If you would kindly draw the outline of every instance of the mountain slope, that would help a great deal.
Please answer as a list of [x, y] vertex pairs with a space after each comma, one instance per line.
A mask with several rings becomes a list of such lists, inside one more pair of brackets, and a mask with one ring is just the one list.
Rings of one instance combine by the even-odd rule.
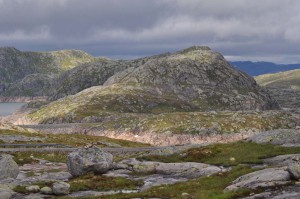
[[[145, 63], [150, 60], [156, 59], [158, 56], [153, 56], [149, 57], [141, 58], [133, 60], [113, 60], [104, 58], [98, 59], [96, 61], [84, 64], [74, 68], [62, 74], [57, 78], [55, 79], [54, 84], [50, 91], [48, 95], [49, 95], [51, 100], [55, 100], [69, 95], [75, 94], [85, 89], [95, 86], [103, 85], [110, 77], [119, 72], [132, 67], [136, 68], [137, 67]], [[169, 54], [160, 55], [160, 56], [165, 56]]]
[[230, 62], [233, 66], [242, 71], [252, 76], [256, 76], [265, 74], [281, 72], [290, 70], [299, 69], [300, 69], [300, 64], [277, 64], [270, 62], [260, 62], [242, 61], [232, 61], [234, 62]]
[[272, 97], [277, 100], [281, 107], [286, 108], [299, 109], [300, 105], [300, 70], [299, 69], [277, 73], [271, 74], [262, 75], [255, 77], [256, 81], [262, 86], [264, 86], [269, 90]]
[[[67, 50], [48, 52], [23, 52], [11, 47], [4, 47], [0, 49], [0, 95], [11, 96], [9, 95], [19, 96], [24, 94], [24, 92], [21, 92], [23, 86], [28, 87], [25, 85], [19, 85], [23, 82], [28, 82], [28, 78], [30, 78], [32, 82], [35, 76], [31, 76], [34, 74], [40, 74], [47, 75], [60, 74], [83, 63], [91, 62], [96, 59], [82, 51], [74, 50]], [[50, 84], [49, 79], [50, 78], [46, 78], [43, 84]], [[38, 88], [34, 87], [29, 87], [28, 90], [38, 90]], [[37, 75], [39, 77], [36, 81], [41, 83], [41, 76]], [[20, 90], [20, 92], [16, 92], [16, 90]], [[8, 90], [11, 90], [6, 93], [4, 93]], [[17, 85], [13, 84], [17, 82]], [[26, 77], [29, 75], [30, 77]]]
[[221, 54], [214, 52], [207, 47], [193, 47], [171, 54], [165, 54], [148, 60], [119, 72], [112, 76], [105, 82], [103, 86], [98, 86], [87, 89], [72, 96], [68, 96], [52, 103], [29, 116], [41, 122], [79, 122], [88, 120], [92, 118], [98, 120], [109, 115], [116, 113], [162, 113], [167, 112], [190, 111], [229, 110], [261, 110], [277, 108], [279, 107], [266, 92], [257, 85], [253, 78], [231, 67]]
[[300, 69], [296, 69], [298, 70], [294, 70], [282, 72], [271, 74], [262, 75], [255, 77], [256, 80], [260, 85], [265, 86], [273, 87], [288, 88], [296, 90], [299, 90], [300, 88]]

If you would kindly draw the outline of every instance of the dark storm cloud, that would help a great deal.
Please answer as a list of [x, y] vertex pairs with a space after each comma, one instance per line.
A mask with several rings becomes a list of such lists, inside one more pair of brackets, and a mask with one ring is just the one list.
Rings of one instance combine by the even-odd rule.
[[266, 0], [262, 1], [244, 0], [107, 0], [0, 0], [0, 46], [15, 46], [24, 50], [50, 50], [68, 48], [75, 48], [85, 50], [95, 55], [103, 55], [113, 57], [136, 57], [168, 51], [172, 51], [192, 45], [209, 45], [214, 49], [220, 51], [230, 59], [235, 60], [263, 60], [279, 62], [300, 62], [300, 33], [300, 1], [294, 0]]

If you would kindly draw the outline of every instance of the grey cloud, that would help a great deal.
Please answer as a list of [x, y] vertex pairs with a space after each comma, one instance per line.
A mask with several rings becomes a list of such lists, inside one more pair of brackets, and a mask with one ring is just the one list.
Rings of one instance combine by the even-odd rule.
[[48, 0], [0, 0], [0, 45], [15, 46], [24, 50], [50, 50], [68, 48], [73, 48], [85, 50], [95, 55], [101, 55], [113, 57], [137, 57], [169, 51], [174, 51], [192, 45], [208, 45], [224, 54], [230, 59], [249, 60], [273, 60], [277, 62], [300, 62], [300, 36], [299, 32], [300, 10], [300, 1], [292, 0], [266, 0], [262, 1], [244, 0], [124, 0]]

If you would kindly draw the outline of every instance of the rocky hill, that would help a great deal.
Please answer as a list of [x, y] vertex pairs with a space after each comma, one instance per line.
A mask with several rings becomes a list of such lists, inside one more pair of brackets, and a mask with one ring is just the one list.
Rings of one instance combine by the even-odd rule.
[[[244, 73], [237, 70], [228, 63], [221, 54], [213, 51], [207, 47], [193, 47], [171, 54], [165, 54], [148, 59], [144, 59], [139, 61], [121, 62], [122, 64], [115, 64], [120, 68], [114, 69], [97, 83], [104, 82], [103, 86], [92, 87], [76, 94], [54, 102], [34, 113], [30, 117], [42, 122], [49, 121], [56, 122], [69, 121], [67, 122], [80, 121], [92, 117], [102, 117], [108, 113], [158, 113], [182, 111], [237, 110], [258, 110], [277, 109], [278, 105], [269, 95], [266, 91], [260, 88], [256, 83], [254, 79]], [[103, 67], [111, 66], [112, 62], [103, 60]], [[118, 71], [120, 71], [105, 81], [109, 75]], [[83, 78], [84, 81], [90, 81], [86, 78]], [[76, 74], [80, 75], [80, 71]]]
[[258, 83], [263, 86], [274, 87], [286, 88], [287, 89], [300, 90], [300, 69], [295, 69], [297, 70], [292, 70], [278, 73], [261, 75], [256, 77], [255, 78]]
[[[93, 62], [83, 64], [68, 71], [64, 73], [54, 80], [54, 84], [50, 90], [48, 94], [51, 100], [56, 100], [63, 97], [70, 95], [75, 94], [85, 89], [95, 86], [103, 85], [110, 77], [119, 72], [132, 67], [135, 68], [145, 63], [150, 60], [156, 59], [159, 56], [153, 56], [149, 57], [141, 58], [133, 60], [113, 60], [105, 58], [100, 58]], [[161, 57], [169, 54], [162, 54], [164, 55], [158, 55]]]
[[266, 87], [269, 91], [271, 96], [275, 99], [277, 100], [281, 107], [285, 108], [294, 109], [299, 109], [300, 103], [299, 104], [300, 96], [300, 70], [298, 70], [300, 69], [282, 72], [271, 74], [262, 75], [255, 77], [256, 81], [262, 86]]
[[[41, 90], [41, 86], [50, 84], [50, 79], [55, 76], [52, 74], [60, 74], [80, 64], [92, 61], [96, 59], [82, 51], [74, 50], [67, 50], [48, 52], [23, 52], [11, 47], [4, 47], [0, 49], [0, 95], [11, 96], [18, 96], [26, 94], [25, 96], [34, 94], [38, 95]], [[29, 83], [33, 83], [39, 87], [29, 86]], [[32, 75], [34, 74], [40, 74], [38, 75]], [[41, 83], [42, 85], [37, 85]], [[45, 89], [48, 87], [44, 87]]]

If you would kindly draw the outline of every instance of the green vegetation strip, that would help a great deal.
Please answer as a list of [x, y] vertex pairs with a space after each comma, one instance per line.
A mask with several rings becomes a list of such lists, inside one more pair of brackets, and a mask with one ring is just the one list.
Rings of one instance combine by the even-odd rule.
[[232, 166], [240, 164], [258, 164], [262, 163], [262, 159], [279, 155], [289, 154], [300, 153], [300, 147], [284, 147], [275, 145], [267, 144], [259, 144], [248, 142], [234, 142], [236, 143], [219, 144], [209, 145], [204, 147], [191, 149], [182, 154], [175, 154], [168, 156], [146, 156], [138, 159], [143, 160], [151, 161], [170, 162], [198, 162], [210, 164], [228, 166]]
[[[26, 141], [26, 144], [43, 143], [54, 143], [72, 147], [82, 147], [92, 143], [99, 147], [107, 147], [106, 143], [107, 144], [114, 144], [119, 145], [122, 147], [145, 147], [150, 145], [148, 144], [140, 143], [118, 139], [114, 139], [101, 136], [94, 136], [78, 134], [71, 134], [73, 135], [65, 134], [49, 134], [35, 133], [31, 133], [27, 131], [8, 130], [4, 130], [0, 129], [0, 135], [20, 135], [28, 137], [33, 137], [42, 138], [45, 140], [41, 141]], [[10, 144], [21, 144], [25, 142], [16, 141], [12, 143]], [[1, 140], [0, 139], [0, 144], [4, 144], [5, 143]]]
[[46, 160], [52, 162], [61, 162], [65, 163], [67, 158], [67, 154], [69, 153], [63, 152], [52, 152], [48, 153], [42, 152], [16, 152], [12, 153], [9, 153], [14, 156], [14, 159], [18, 165], [31, 164], [40, 162], [36, 159], [41, 159]]
[[120, 190], [124, 189], [129, 190], [133, 190], [138, 188], [136, 187], [142, 186], [144, 182], [140, 181], [137, 181], [131, 180], [121, 177], [107, 177], [99, 175], [94, 175], [93, 173], [89, 173], [89, 174], [75, 178], [71, 180], [68, 182], [71, 186], [70, 190], [71, 192], [82, 191], [94, 190], [95, 191], [101, 191]]

